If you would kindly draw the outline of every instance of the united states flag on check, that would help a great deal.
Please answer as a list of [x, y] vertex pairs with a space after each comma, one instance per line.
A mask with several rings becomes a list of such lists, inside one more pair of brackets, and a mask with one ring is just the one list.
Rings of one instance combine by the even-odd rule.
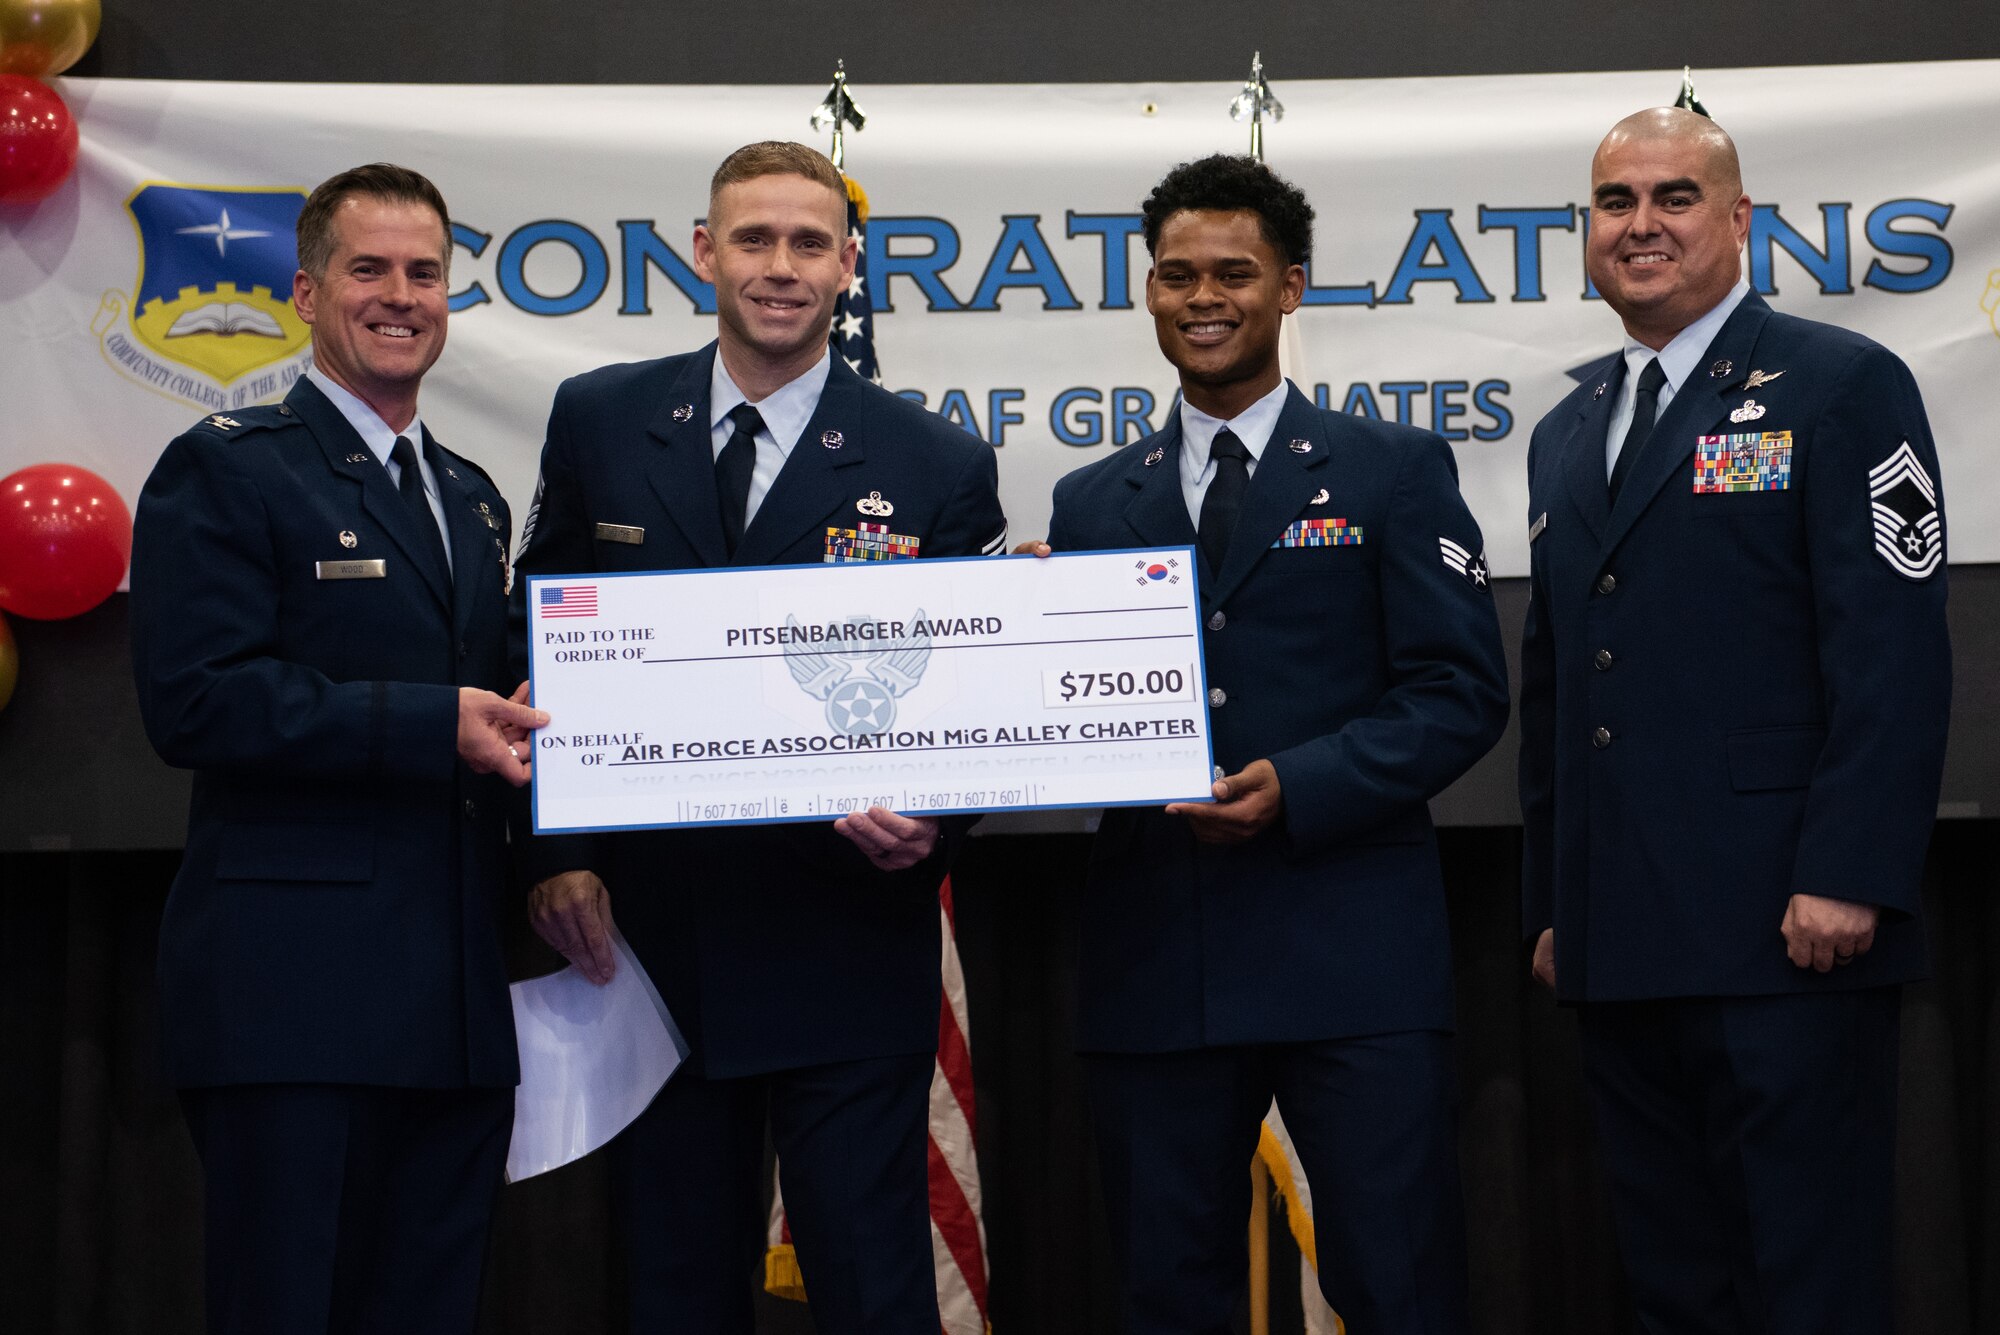
[[568, 586], [545, 586], [539, 589], [539, 603], [541, 618], [546, 619], [565, 617], [594, 617], [598, 612], [597, 589], [596, 585], [572, 585]]

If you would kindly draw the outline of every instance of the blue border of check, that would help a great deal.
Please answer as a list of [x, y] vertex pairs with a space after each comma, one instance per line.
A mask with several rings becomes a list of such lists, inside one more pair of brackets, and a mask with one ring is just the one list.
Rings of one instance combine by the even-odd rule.
[[[1195, 702], [1203, 712], [1206, 725], [1203, 736], [1211, 776], [1214, 772], [1212, 721], [1208, 716], [1205, 643], [1203, 639], [1198, 559], [1192, 546], [1160, 546], [1137, 548], [1100, 549], [1087, 552], [1055, 553], [1047, 558], [1017, 555], [922, 558], [929, 564], [1003, 560], [1060, 560], [1070, 556], [1151, 555], [1183, 554], [1190, 581], [1200, 677]], [[738, 567], [705, 567], [663, 571], [626, 571], [530, 576], [528, 591], [529, 677], [532, 697], [534, 678], [533, 636], [539, 588], [545, 584], [596, 583], [623, 578], [705, 574], [725, 570], [824, 570], [828, 562]], [[770, 817], [741, 820], [686, 822], [653, 822], [544, 830], [540, 818], [540, 782], [538, 773], [531, 780], [531, 810], [533, 834], [561, 835], [660, 829], [698, 829], [773, 824], [808, 824], [835, 820], [838, 816], [818, 815], [799, 818]], [[1172, 802], [1212, 802], [1212, 792], [1206, 790], [1194, 796], [1107, 803], [1049, 803], [1003, 806], [925, 808], [900, 811], [904, 815], [987, 814], [1003, 812], [1157, 806]], [[846, 564], [865, 570], [878, 564], [855, 562]]]

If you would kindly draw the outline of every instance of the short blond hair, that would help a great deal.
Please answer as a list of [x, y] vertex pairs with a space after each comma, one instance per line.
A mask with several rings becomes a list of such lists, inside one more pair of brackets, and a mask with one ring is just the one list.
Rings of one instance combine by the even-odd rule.
[[741, 147], [726, 157], [716, 170], [711, 180], [709, 212], [715, 214], [717, 197], [725, 187], [761, 177], [776, 175], [797, 175], [824, 186], [844, 198], [847, 189], [841, 175], [825, 155], [805, 145], [786, 141], [762, 141]]

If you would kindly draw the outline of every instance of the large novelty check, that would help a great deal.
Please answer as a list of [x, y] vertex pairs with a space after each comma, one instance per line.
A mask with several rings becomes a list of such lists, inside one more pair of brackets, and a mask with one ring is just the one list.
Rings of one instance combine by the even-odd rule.
[[534, 737], [534, 819], [537, 832], [822, 820], [877, 805], [910, 814], [1207, 800], [1213, 776], [1193, 558], [1188, 548], [1033, 557], [1001, 557], [534, 578], [529, 593], [533, 695], [553, 721]]

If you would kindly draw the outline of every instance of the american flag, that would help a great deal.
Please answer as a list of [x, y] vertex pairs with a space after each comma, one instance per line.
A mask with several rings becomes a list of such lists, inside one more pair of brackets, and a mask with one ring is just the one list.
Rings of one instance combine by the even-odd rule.
[[597, 589], [596, 585], [574, 585], [570, 586], [544, 586], [539, 589], [539, 608], [542, 619], [569, 617], [595, 617], [598, 612]]
[[[968, 1007], [956, 940], [951, 885], [948, 876], [939, 889], [942, 994], [938, 1045], [929, 1100], [928, 1185], [934, 1262], [942, 1335], [990, 1335], [986, 1249], [974, 1128], [974, 1092]], [[836, 303], [829, 343], [854, 371], [879, 384], [880, 374], [873, 342], [872, 310], [867, 285], [865, 225], [869, 210], [865, 193], [852, 179], [847, 180], [849, 233], [857, 238], [859, 249], [854, 284]], [[808, 1301], [792, 1243], [779, 1184], [780, 1168], [774, 1168], [773, 1197], [768, 1223], [765, 1288], [774, 1295]]]
[[832, 349], [859, 375], [879, 385], [881, 376], [873, 336], [872, 299], [869, 286], [865, 228], [869, 212], [868, 196], [859, 185], [849, 177], [846, 181], [848, 235], [856, 239], [858, 250], [854, 277], [849, 288], [836, 299], [830, 338]]

